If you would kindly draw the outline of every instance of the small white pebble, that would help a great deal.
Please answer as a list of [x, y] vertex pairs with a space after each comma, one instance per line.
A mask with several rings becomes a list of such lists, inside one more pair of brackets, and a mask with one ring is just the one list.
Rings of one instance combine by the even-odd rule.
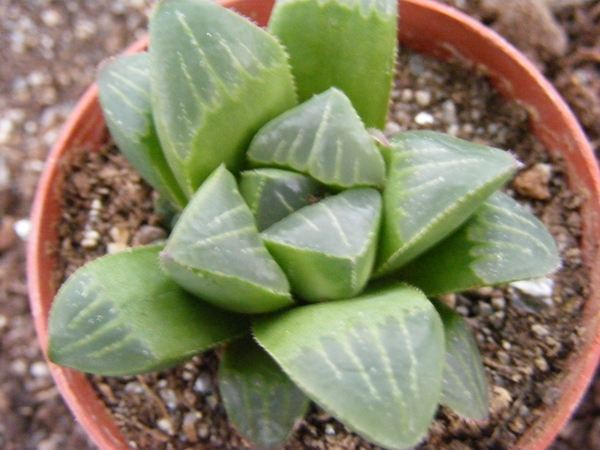
[[434, 118], [430, 113], [424, 112], [420, 112], [416, 116], [415, 115], [414, 122], [420, 125], [431, 125], [435, 123], [435, 119]]
[[123, 251], [128, 249], [129, 248], [126, 244], [118, 242], [111, 242], [107, 244], [107, 253], [110, 254], [115, 254]]
[[206, 396], [206, 402], [209, 407], [210, 408], [214, 410], [215, 409], [216, 409], [219, 404], [218, 399], [216, 395], [211, 394]]
[[169, 435], [173, 435], [175, 433], [173, 425], [170, 419], [166, 418], [162, 418], [158, 420], [157, 421], [157, 427], [161, 430]]
[[135, 381], [131, 381], [126, 384], [123, 391], [136, 394], [140, 394], [144, 392], [144, 388], [143, 387], [139, 382]]
[[491, 300], [491, 305], [497, 310], [504, 310], [506, 307], [506, 301], [504, 297], [493, 297]]
[[41, 18], [45, 25], [52, 28], [60, 24], [61, 20], [61, 16], [60, 15], [57, 11], [52, 9], [48, 9], [41, 12]]
[[0, 154], [0, 189], [2, 189], [6, 188], [10, 185], [11, 175], [10, 171], [7, 165], [6, 164], [5, 160]]
[[4, 145], [4, 144], [8, 143], [9, 140], [11, 136], [13, 129], [14, 129], [13, 122], [11, 119], [0, 119], [0, 145]]
[[13, 227], [14, 231], [17, 235], [20, 238], [25, 241], [28, 239], [31, 229], [31, 221], [28, 219], [22, 219], [17, 221], [16, 221]]
[[457, 122], [457, 115], [455, 103], [451, 99], [446, 101], [441, 104], [442, 110], [442, 116], [445, 123], [458, 127]]
[[336, 434], [335, 429], [332, 424], [328, 423], [325, 426], [325, 433], [328, 435], [333, 436]]
[[424, 91], [420, 90], [415, 92], [415, 99], [418, 104], [423, 107], [429, 106], [431, 102], [431, 93], [427, 91]]
[[162, 389], [159, 393], [165, 404], [169, 409], [175, 409], [179, 403], [178, 398], [175, 392], [171, 389]]
[[531, 327], [532, 332], [538, 337], [544, 337], [550, 334], [550, 332], [546, 326], [539, 324], [533, 324]]
[[94, 210], [98, 211], [102, 209], [102, 202], [98, 199], [93, 199], [91, 205], [91, 209]]
[[509, 284], [513, 287], [524, 293], [537, 298], [544, 298], [551, 297], [553, 293], [554, 281], [550, 278], [546, 277], [532, 280], [518, 281]]
[[81, 40], [85, 40], [93, 36], [97, 31], [97, 27], [95, 23], [91, 21], [82, 19], [76, 22], [75, 27], [75, 37]]
[[400, 100], [403, 102], [410, 102], [413, 100], [414, 96], [414, 94], [412, 90], [410, 89], [403, 89], [400, 96]]
[[538, 357], [534, 359], [534, 363], [539, 370], [543, 372], [547, 372], [549, 370], [549, 366], [548, 363], [545, 358], [541, 357]]
[[42, 172], [45, 167], [45, 162], [41, 160], [37, 159], [30, 159], [32, 160], [27, 160], [24, 164], [24, 168], [33, 172]]
[[34, 121], [29, 120], [31, 121], [27, 121], [24, 125], [24, 130], [28, 135], [32, 135], [37, 134], [38, 128], [38, 124]]
[[8, 323], [8, 319], [6, 316], [2, 315], [0, 315], [0, 330], [4, 329], [6, 327]]
[[200, 393], [204, 393], [212, 390], [212, 385], [209, 378], [206, 376], [200, 375], [196, 380], [193, 387], [193, 390]]
[[449, 128], [446, 129], [446, 133], [451, 136], [456, 137], [460, 129], [458, 125], [457, 124], [453, 124], [447, 127]]
[[38, 362], [34, 362], [30, 367], [30, 373], [33, 377], [38, 378], [46, 378], [50, 376], [50, 372], [48, 367], [46, 363], [39, 361]]
[[393, 122], [387, 122], [385, 128], [385, 132], [388, 136], [392, 136], [398, 134], [403, 130], [401, 128], [397, 123]]
[[18, 360], [14, 360], [11, 364], [11, 371], [17, 375], [22, 376], [26, 374], [27, 372], [27, 364], [25, 360], [21, 359], [16, 359]]
[[84, 236], [80, 244], [84, 247], [87, 248], [92, 248], [96, 247], [99, 243], [101, 237], [100, 233], [95, 230], [88, 230], [84, 231]]

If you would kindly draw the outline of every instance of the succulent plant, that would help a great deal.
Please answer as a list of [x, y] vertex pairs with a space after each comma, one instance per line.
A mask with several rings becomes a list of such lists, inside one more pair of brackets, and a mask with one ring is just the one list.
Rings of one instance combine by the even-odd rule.
[[180, 214], [167, 241], [99, 258], [76, 271], [61, 287], [53, 303], [49, 321], [51, 361], [83, 371], [114, 376], [135, 374], [168, 368], [210, 348], [221, 347], [220, 390], [229, 419], [258, 449], [281, 446], [312, 400], [365, 439], [387, 448], [410, 448], [424, 437], [440, 402], [468, 419], [484, 419], [488, 409], [488, 385], [476, 343], [464, 318], [436, 298], [442, 294], [549, 274], [560, 266], [556, 245], [543, 225], [513, 199], [499, 191], [520, 166], [510, 153], [426, 130], [401, 133], [382, 145], [368, 129], [385, 125], [396, 49], [397, 0], [277, 0], [267, 31], [209, 0], [172, 0], [158, 3], [151, 17], [149, 52], [115, 58], [99, 74], [100, 99], [112, 138], [134, 167]]

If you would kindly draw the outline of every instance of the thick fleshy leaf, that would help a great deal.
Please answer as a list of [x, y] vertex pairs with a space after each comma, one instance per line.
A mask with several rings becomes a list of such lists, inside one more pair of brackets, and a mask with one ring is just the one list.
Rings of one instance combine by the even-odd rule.
[[428, 252], [408, 265], [397, 274], [399, 278], [419, 287], [428, 295], [433, 296], [462, 291], [474, 287], [500, 284], [518, 280], [543, 277], [557, 270], [560, 265], [560, 259], [555, 241], [541, 222], [508, 195], [498, 192], [482, 205], [468, 222], [461, 228]]
[[377, 190], [368, 188], [347, 190], [301, 209], [286, 217], [263, 232], [262, 237], [268, 249], [288, 277], [293, 293], [308, 301], [318, 301], [349, 298], [360, 293], [368, 281], [374, 262], [381, 211], [381, 196]]
[[518, 167], [518, 163], [510, 153], [497, 149], [472, 143], [439, 133], [427, 131], [411, 131], [395, 136], [390, 147], [383, 150], [388, 162], [388, 181], [383, 194], [384, 212], [381, 245], [379, 251], [376, 276], [385, 275], [401, 267], [454, 231], [495, 191], [507, 181]]
[[278, 448], [291, 433], [296, 422], [307, 412], [310, 401], [263, 349], [249, 337], [229, 344], [225, 350], [219, 366], [219, 386], [228, 418], [243, 436], [247, 438], [257, 449], [264, 450]]
[[372, 442], [387, 448], [407, 448], [419, 442], [426, 432], [434, 416], [440, 397], [444, 364], [444, 339], [442, 322], [431, 302], [419, 291], [403, 285], [393, 285], [354, 299], [310, 305], [253, 319], [253, 331], [258, 341], [271, 355], [296, 384], [316, 403], [347, 426]]
[[160, 255], [165, 270], [181, 285], [201, 298], [225, 309], [245, 313], [262, 313], [289, 306], [293, 303], [289, 289], [289, 284], [284, 274], [268, 252], [262, 242], [251, 212], [239, 193], [234, 176], [221, 165], [201, 186], [181, 215]]
[[164, 197], [180, 208], [185, 206], [187, 199], [176, 180], [161, 149], [154, 125], [152, 116], [150, 90], [150, 59], [146, 52], [132, 55], [123, 55], [118, 57], [102, 69], [98, 77], [99, 98], [110, 133], [121, 152], [145, 180]]
[[298, 173], [276, 169], [265, 168], [241, 172], [239, 190], [254, 215], [259, 231], [262, 231], [298, 209], [311, 203], [322, 192], [322, 186], [310, 177]]
[[385, 163], [374, 139], [362, 123], [347, 97], [339, 90], [331, 88], [272, 120], [259, 131], [251, 142], [248, 152], [248, 159], [254, 166], [273, 166], [286, 168], [305, 173], [326, 185], [338, 188], [366, 186], [377, 187], [383, 185], [385, 178]]
[[461, 416], [476, 420], [484, 420], [488, 414], [489, 400], [488, 385], [481, 357], [470, 327], [462, 316], [438, 300], [432, 300], [443, 322], [446, 341], [446, 363], [443, 378], [443, 384], [440, 402], [453, 410]]
[[296, 104], [294, 85], [285, 52], [277, 40], [248, 20], [210, 0], [173, 0], [158, 3], [150, 22], [150, 47], [153, 113], [159, 137], [165, 154], [180, 184], [190, 197], [204, 179], [223, 162], [232, 170], [238, 169], [244, 159], [244, 153], [253, 135], [267, 122]]
[[277, 0], [270, 19], [268, 29], [281, 40], [290, 55], [293, 74], [297, 84], [300, 101], [304, 101], [334, 86], [344, 91], [368, 127], [383, 128], [386, 119], [393, 77], [397, 40], [397, 0], [366, 1], [362, 0], [326, 0], [314, 1], [292, 0]]
[[87, 372], [113, 376], [130, 375], [164, 369], [174, 366], [209, 348], [249, 333], [249, 324], [244, 316], [221, 310], [194, 297], [169, 278], [159, 267], [158, 254], [160, 246], [136, 248], [97, 259], [78, 270], [63, 284], [53, 303], [49, 319], [49, 357], [53, 362]]

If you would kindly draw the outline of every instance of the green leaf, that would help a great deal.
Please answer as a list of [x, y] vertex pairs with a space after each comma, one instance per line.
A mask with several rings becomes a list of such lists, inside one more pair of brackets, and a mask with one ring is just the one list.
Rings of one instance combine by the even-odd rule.
[[137, 248], [99, 258], [76, 271], [61, 287], [51, 308], [49, 320], [49, 357], [52, 362], [87, 372], [113, 376], [129, 375], [165, 369], [176, 365], [203, 351], [248, 333], [250, 325], [243, 316], [221, 310], [199, 300], [188, 293], [162, 272], [158, 263], [159, 246]]
[[392, 147], [384, 149], [388, 165], [388, 180], [383, 195], [384, 213], [381, 243], [375, 272], [377, 277], [395, 271], [448, 235], [466, 221], [487, 198], [510, 178], [519, 165], [510, 153], [486, 146], [475, 144], [446, 135], [428, 131], [410, 131], [396, 136], [392, 141]]
[[440, 402], [464, 417], [476, 420], [483, 420], [488, 416], [489, 400], [488, 385], [480, 353], [470, 328], [463, 317], [438, 300], [432, 300], [443, 322], [446, 341], [446, 362], [443, 379], [443, 385]]
[[461, 291], [475, 287], [507, 283], [518, 280], [543, 277], [555, 271], [560, 265], [560, 259], [555, 241], [541, 222], [508, 195], [497, 192], [483, 205], [463, 227], [425, 254], [411, 263], [398, 273], [399, 278], [421, 288], [428, 296], [434, 296]]
[[362, 291], [368, 280], [374, 263], [381, 210], [381, 197], [378, 191], [368, 188], [348, 190], [296, 211], [264, 231], [262, 237], [268, 249], [288, 277], [293, 293], [308, 301], [320, 301], [353, 297]]
[[288, 51], [301, 102], [334, 86], [344, 91], [368, 127], [383, 128], [385, 124], [393, 78], [397, 41], [397, 0], [366, 1], [362, 0], [323, 0], [317, 1], [295, 0], [277, 0], [270, 18], [268, 30], [279, 38]]
[[248, 150], [248, 160], [255, 166], [273, 166], [286, 168], [305, 173], [326, 185], [341, 188], [364, 186], [379, 187], [385, 182], [385, 164], [374, 140], [357, 115], [348, 99], [341, 91], [333, 88], [316, 96], [274, 119], [262, 128], [253, 139]]
[[249, 206], [256, 221], [258, 230], [262, 231], [298, 209], [311, 203], [312, 199], [321, 194], [322, 186], [313, 179], [305, 175], [293, 172], [276, 169], [265, 168], [242, 172], [239, 187], [240, 192]]
[[253, 319], [253, 331], [258, 341], [277, 362], [294, 382], [316, 403], [347, 426], [375, 444], [388, 448], [406, 448], [418, 443], [425, 434], [434, 416], [440, 397], [444, 364], [444, 345], [443, 326], [439, 316], [429, 300], [419, 291], [403, 285], [393, 285], [354, 299], [309, 305]]
[[124, 55], [118, 57], [102, 69], [98, 77], [99, 98], [109, 130], [120, 151], [145, 180], [164, 197], [180, 208], [185, 206], [187, 199], [176, 180], [168, 164], [160, 146], [154, 125], [152, 116], [150, 90], [150, 61], [148, 53], [139, 53], [134, 55]]
[[265, 351], [250, 338], [232, 342], [226, 347], [219, 368], [219, 387], [229, 420], [234, 424], [240, 433], [259, 449], [269, 449], [278, 448], [290, 435], [296, 422], [307, 412], [310, 401], [289, 378]]
[[173, 0], [158, 3], [150, 22], [150, 47], [152, 86], [152, 102], [159, 138], [166, 156], [180, 184], [190, 197], [205, 178], [224, 162], [230, 170], [237, 170], [244, 161], [244, 154], [253, 135], [266, 123], [281, 113], [296, 105], [295, 90], [285, 51], [275, 38], [246, 19], [210, 0]]
[[289, 289], [289, 284], [284, 274], [268, 252], [260, 237], [250, 210], [239, 193], [234, 176], [221, 165], [201, 186], [181, 215], [160, 255], [163, 266], [170, 276], [184, 287], [205, 300], [225, 309], [245, 313], [262, 313], [293, 305]]

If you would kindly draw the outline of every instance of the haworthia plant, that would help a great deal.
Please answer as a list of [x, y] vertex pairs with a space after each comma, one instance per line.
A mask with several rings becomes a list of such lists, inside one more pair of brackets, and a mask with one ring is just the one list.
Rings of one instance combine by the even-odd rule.
[[[230, 421], [259, 449], [280, 448], [312, 400], [349, 428], [375, 444], [396, 449], [413, 447], [424, 437], [440, 403], [469, 419], [482, 420], [487, 416], [489, 390], [484, 366], [466, 319], [431, 297], [478, 286], [547, 275], [559, 266], [558, 248], [542, 223], [505, 194], [497, 192], [518, 168], [518, 162], [507, 152], [431, 132], [405, 132], [379, 146], [366, 127], [384, 126], [395, 51], [396, 0], [277, 0], [269, 28], [277, 38], [209, 0], [171, 0], [158, 3], [150, 21], [149, 54], [118, 58], [99, 75], [101, 100], [112, 136], [137, 169], [163, 196], [183, 208], [164, 247], [139, 248], [101, 258], [75, 271], [54, 299], [49, 324], [49, 357], [55, 362], [85, 371], [108, 375], [133, 374], [170, 367], [206, 349], [221, 345], [220, 389]], [[293, 72], [302, 104], [296, 105]], [[288, 60], [279, 38], [291, 55]]]
[[254, 165], [284, 167], [304, 173], [329, 186], [340, 188], [362, 186], [381, 187], [385, 179], [385, 164], [376, 144], [356, 113], [347, 97], [341, 91], [332, 88], [316, 96], [276, 118], [263, 127], [255, 136], [248, 150], [248, 159]]
[[158, 3], [150, 22], [150, 53], [153, 113], [163, 151], [183, 189], [190, 196], [210, 173], [223, 162], [232, 170], [238, 170], [243, 163], [245, 150], [255, 132], [267, 122], [296, 104], [295, 92], [289, 65], [283, 48], [275, 38], [249, 21], [209, 0], [174, 0]]
[[282, 370], [269, 355], [249, 337], [229, 344], [225, 349], [219, 372], [219, 388], [229, 419], [233, 422], [240, 433], [261, 449], [279, 448], [289, 436], [294, 425], [307, 411], [310, 400]]
[[179, 219], [161, 254], [162, 265], [169, 275], [187, 289], [205, 300], [228, 310], [246, 313], [263, 313], [292, 305], [288, 281], [283, 272], [267, 251], [261, 240], [251, 212], [238, 191], [233, 175], [221, 166], [205, 181]]
[[366, 1], [362, 0], [277, 0], [268, 27], [269, 31], [280, 39], [290, 56], [290, 61], [297, 86], [300, 101], [304, 101], [334, 86], [344, 91], [368, 127], [383, 128], [386, 119], [391, 90], [397, 42], [397, 0]]
[[61, 288], [49, 320], [50, 335], [49, 356], [54, 362], [88, 372], [109, 375], [127, 375], [160, 370], [186, 360], [200, 352], [247, 334], [248, 320], [245, 316], [224, 311], [199, 300], [187, 292], [159, 268], [158, 257], [161, 246], [139, 248], [103, 257], [79, 269]]
[[350, 298], [361, 292], [369, 279], [374, 262], [381, 211], [381, 196], [377, 190], [364, 188], [348, 190], [310, 206], [301, 209], [275, 224], [262, 233], [262, 237], [267, 247], [288, 277], [293, 293], [308, 301], [317, 301]]
[[[466, 224], [438, 245], [414, 261], [399, 272], [398, 277], [408, 282], [418, 285], [429, 295], [433, 296], [470, 289], [475, 287], [499, 284], [522, 279], [538, 278], [557, 270], [561, 264], [555, 241], [542, 223], [506, 194], [497, 191], [473, 215]], [[431, 267], [453, 267], [446, 274], [430, 270]]]
[[143, 52], [137, 54], [119, 56], [103, 68], [98, 77], [99, 97], [110, 133], [124, 156], [148, 183], [176, 207], [183, 208], [187, 202], [187, 198], [173, 175], [160, 146], [153, 120], [150, 90], [150, 62], [148, 53]]
[[438, 356], [444, 353], [443, 325], [435, 309], [425, 296], [417, 290], [409, 287], [393, 285], [358, 298], [341, 302], [331, 302], [296, 308], [278, 315], [254, 319], [253, 331], [258, 341], [273, 357], [296, 384], [312, 399], [332, 415], [360, 434], [377, 444], [387, 448], [406, 448], [419, 442], [425, 432], [436, 410], [441, 389], [444, 359]]
[[390, 147], [384, 149], [388, 167], [388, 181], [384, 191], [384, 206], [385, 212], [377, 271], [378, 276], [387, 274], [399, 268], [455, 230], [495, 191], [508, 181], [518, 167], [518, 162], [508, 152], [477, 144], [467, 143], [456, 138], [438, 133], [423, 131], [414, 131], [401, 134], [394, 138]]

